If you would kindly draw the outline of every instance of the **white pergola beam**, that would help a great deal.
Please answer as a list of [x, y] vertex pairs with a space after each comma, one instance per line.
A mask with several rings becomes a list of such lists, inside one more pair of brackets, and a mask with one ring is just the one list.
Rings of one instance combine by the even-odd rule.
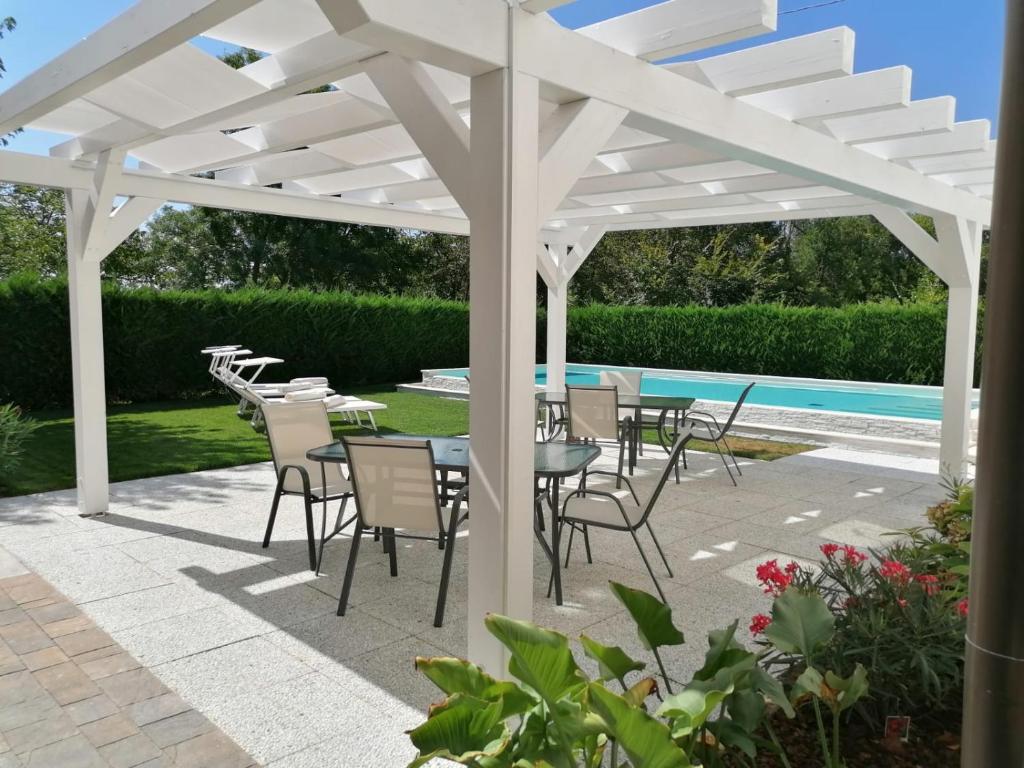
[[665, 69], [733, 96], [739, 96], [766, 90], [773, 90], [853, 74], [854, 34], [849, 27], [839, 27], [802, 36], [766, 44], [699, 60], [664, 65]]
[[777, 0], [667, 0], [661, 3], [577, 29], [578, 33], [638, 58], [649, 60], [658, 60], [775, 31], [777, 22]]
[[839, 140], [849, 144], [855, 144], [936, 133], [946, 133], [953, 129], [955, 113], [955, 98], [947, 96], [911, 102], [903, 109], [891, 109], [859, 115], [834, 117], [824, 121], [825, 129]]
[[[179, 176], [144, 170], [124, 170], [120, 177], [114, 194], [218, 208], [322, 220], [468, 235], [470, 223], [465, 219], [446, 215], [342, 201], [337, 198]], [[0, 181], [68, 189], [88, 190], [92, 184], [94, 169], [80, 167], [70, 161], [8, 151], [3, 151], [0, 167]]]
[[0, 95], [0, 136], [27, 124], [203, 33], [209, 28], [254, 5], [258, 0], [142, 0], [109, 23]]
[[472, 198], [469, 173], [470, 161], [470, 130], [422, 64], [410, 61], [394, 54], [383, 54], [365, 62], [366, 72], [464, 211], [469, 212]]
[[[740, 160], [874, 199], [879, 202], [931, 213], [944, 211], [987, 222], [992, 208], [990, 202], [930, 180], [912, 171], [858, 151], [812, 129], [791, 122], [641, 60], [631, 58], [559, 25], [545, 15], [515, 12], [522, 53], [519, 69], [562, 92], [592, 97], [630, 110], [625, 125], [718, 154], [719, 158]], [[474, 3], [474, 25], [447, 25], [443, 32], [431, 37], [437, 18], [458, 18], [465, 5], [457, 0], [435, 0], [427, 7], [414, 0], [352, 0], [361, 10], [360, 30], [365, 34], [376, 30], [387, 39], [387, 48], [409, 56], [445, 57], [457, 70], [460, 56], [451, 57], [453, 49], [474, 62], [486, 60], [499, 67], [504, 60], [507, 41], [498, 35], [476, 33], [488, 20], [500, 28], [507, 8], [498, 0]], [[491, 9], [489, 18], [482, 9]]]
[[537, 271], [549, 289], [553, 287], [557, 287], [559, 282], [559, 264], [557, 255], [557, 247], [565, 248], [563, 246], [549, 245], [544, 242], [537, 242]]
[[911, 69], [899, 66], [890, 68], [742, 96], [740, 100], [793, 121], [801, 121], [862, 113], [909, 105], [911, 84]]
[[913, 159], [936, 155], [985, 150], [990, 138], [990, 122], [983, 119], [956, 123], [950, 132], [919, 136], [900, 138], [860, 144], [859, 148], [878, 157], [890, 160]]
[[544, 222], [559, 205], [599, 151], [617, 130], [626, 114], [624, 109], [591, 98], [558, 106], [545, 122], [540, 131], [538, 209], [538, 220]]
[[507, 65], [507, 28], [508, 5], [492, 0], [460, 2], [440, 8], [432, 2], [381, 0], [317, 0], [321, 9], [330, 21], [338, 34], [374, 48], [398, 53], [405, 57], [471, 76], [485, 73]]

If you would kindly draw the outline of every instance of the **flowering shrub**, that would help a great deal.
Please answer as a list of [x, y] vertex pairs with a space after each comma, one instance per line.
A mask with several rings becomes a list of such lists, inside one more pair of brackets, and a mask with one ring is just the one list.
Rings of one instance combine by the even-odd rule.
[[[793, 562], [781, 568], [775, 559], [758, 565], [755, 573], [766, 594], [777, 595], [789, 588], [821, 595], [834, 617], [836, 632], [817, 658], [818, 663], [847, 675], [859, 664], [872, 671], [871, 694], [860, 701], [857, 710], [871, 722], [880, 724], [886, 715], [917, 715], [959, 708], [962, 696], [964, 620], [968, 609], [966, 599], [961, 600], [957, 591], [946, 587], [958, 577], [943, 571], [911, 545], [898, 543], [870, 555], [851, 546], [828, 543], [821, 547], [822, 559], [816, 568], [802, 567]], [[770, 630], [771, 619], [760, 614], [752, 618], [749, 628], [756, 637], [764, 637]], [[785, 654], [775, 654], [770, 661], [787, 666], [795, 661]]]

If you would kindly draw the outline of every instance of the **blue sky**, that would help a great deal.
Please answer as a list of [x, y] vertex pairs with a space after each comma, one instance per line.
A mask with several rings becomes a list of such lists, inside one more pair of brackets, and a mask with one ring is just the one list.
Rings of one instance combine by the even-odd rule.
[[[988, 118], [995, 124], [998, 106], [1004, 9], [1004, 0], [781, 0], [778, 32], [694, 55], [698, 57], [841, 25], [851, 26], [857, 34], [855, 70], [862, 71], [903, 64], [913, 68], [913, 99], [949, 94], [957, 97], [957, 120]], [[0, 54], [8, 70], [0, 86], [5, 89], [135, 3], [131, 0], [2, 0], [0, 15], [11, 15], [18, 20], [18, 29], [0, 42]], [[578, 0], [553, 12], [563, 25], [576, 27], [652, 4], [656, 0]], [[45, 153], [58, 137], [29, 132], [15, 139], [10, 148], [25, 152]], [[212, 53], [220, 53], [224, 47], [209, 40], [199, 43]]]

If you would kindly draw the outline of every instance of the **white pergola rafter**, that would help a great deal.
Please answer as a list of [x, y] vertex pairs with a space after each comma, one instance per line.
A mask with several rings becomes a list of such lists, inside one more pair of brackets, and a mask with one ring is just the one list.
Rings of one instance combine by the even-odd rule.
[[[471, 234], [472, 493], [470, 654], [490, 666], [504, 663], [499, 647], [478, 627], [486, 610], [529, 615], [531, 528], [514, 510], [529, 502], [535, 324], [520, 321], [534, 309], [536, 272], [548, 285], [548, 381], [564, 382], [568, 283], [604, 232], [872, 214], [950, 286], [942, 459], [957, 471], [967, 452], [980, 234], [989, 221], [995, 151], [987, 121], [955, 122], [952, 97], [911, 100], [909, 69], [898, 67], [854, 74], [854, 33], [843, 26], [707, 58], [664, 64], [658, 59], [775, 29], [776, 0], [670, 0], [578, 30], [565, 29], [545, 13], [566, 0], [322, 0], [303, 4], [280, 30], [273, 23], [286, 5], [282, 0], [142, 0], [130, 10], [0, 96], [0, 134], [22, 125], [65, 135], [47, 158], [0, 151], [0, 181], [66, 189], [80, 505], [90, 513], [104, 510], [107, 494], [99, 280], [101, 259], [164, 201], [406, 229]], [[203, 33], [269, 54], [237, 71], [189, 43]], [[908, 216], [915, 212], [935, 219], [934, 239]]]

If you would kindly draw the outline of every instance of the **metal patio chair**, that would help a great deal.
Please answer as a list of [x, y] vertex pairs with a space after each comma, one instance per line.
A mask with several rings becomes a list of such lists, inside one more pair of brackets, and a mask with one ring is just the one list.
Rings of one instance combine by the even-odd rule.
[[[369, 529], [379, 529], [389, 558], [391, 576], [397, 576], [396, 538], [406, 538], [435, 542], [441, 536], [444, 540], [444, 558], [434, 620], [434, 627], [442, 626], [458, 527], [469, 516], [459, 512], [469, 488], [462, 488], [452, 501], [448, 523], [445, 527], [432, 447], [429, 440], [362, 438], [343, 438], [357, 506], [357, 519], [337, 611], [340, 617], [346, 612], [362, 536]], [[405, 530], [430, 531], [430, 535], [409, 534]]]
[[636, 499], [602, 490], [595, 490], [589, 487], [581, 487], [566, 498], [562, 508], [561, 524], [573, 526], [591, 526], [630, 533], [662, 601], [666, 602], [665, 596], [637, 534], [640, 529], [646, 527], [671, 578], [674, 574], [650, 523], [650, 516], [672, 471], [676, 465], [685, 444], [689, 438], [689, 432], [678, 436], [670, 452], [664, 468], [650, 497], [642, 504]]
[[619, 420], [618, 391], [616, 386], [580, 386], [566, 386], [567, 422], [567, 440], [581, 440], [585, 442], [613, 442], [619, 446], [618, 471], [586, 469], [581, 476], [581, 485], [585, 485], [587, 476], [596, 474], [616, 476], [616, 487], [621, 489], [621, 482], [625, 481], [633, 497], [637, 498], [628, 477], [623, 473], [626, 456], [626, 441], [632, 428], [632, 418], [628, 415]]
[[[630, 395], [640, 395], [642, 386], [643, 370], [602, 370], [599, 374], [599, 384], [605, 386], [616, 386], [618, 393]], [[643, 443], [642, 439], [643, 417], [642, 411], [638, 422], [633, 408], [620, 408], [618, 412], [620, 420], [628, 417], [633, 421], [632, 427], [637, 431], [636, 438], [638, 442], [637, 447], [639, 455], [643, 455]]]
[[[261, 406], [277, 480], [275, 493], [262, 546], [269, 546], [281, 498], [286, 495], [301, 496], [304, 503], [311, 570], [319, 571], [325, 543], [354, 521], [355, 515], [344, 522], [343, 515], [347, 502], [353, 496], [351, 482], [343, 476], [340, 465], [323, 465], [305, 458], [308, 450], [331, 443], [334, 439], [325, 405], [321, 400], [297, 403], [266, 403]], [[323, 504], [319, 550], [315, 546], [312, 505], [315, 501]], [[341, 501], [332, 534], [326, 535], [327, 502]]]
[[[686, 414], [685, 421], [693, 438], [707, 440], [713, 443], [735, 487], [738, 483], [721, 448], [723, 444], [738, 474], [742, 477], [742, 471], [725, 437], [730, 430], [745, 400], [756, 382], [751, 382], [742, 392], [724, 426], [719, 425], [717, 419], [710, 413], [698, 411], [691, 411]], [[703, 429], [706, 434], [692, 432], [697, 427]], [[684, 469], [686, 466], [685, 447], [682, 454]]]

